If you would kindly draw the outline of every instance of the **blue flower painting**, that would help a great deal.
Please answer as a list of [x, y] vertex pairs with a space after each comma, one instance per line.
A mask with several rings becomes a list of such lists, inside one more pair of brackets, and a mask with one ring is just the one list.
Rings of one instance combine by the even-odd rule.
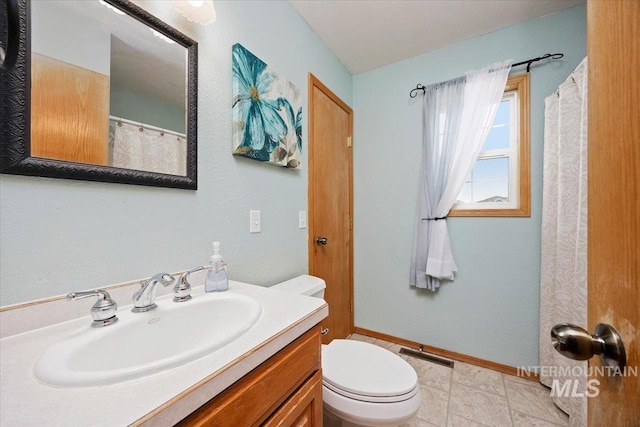
[[296, 86], [282, 77], [265, 63], [239, 44], [235, 44], [232, 49], [233, 96], [232, 103], [233, 125], [233, 146], [234, 154], [293, 169], [300, 169], [302, 158], [302, 110], [300, 93]]

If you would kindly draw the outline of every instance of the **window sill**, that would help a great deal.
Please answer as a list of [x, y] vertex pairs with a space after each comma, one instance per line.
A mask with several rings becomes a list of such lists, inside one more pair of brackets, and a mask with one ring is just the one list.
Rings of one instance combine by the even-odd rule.
[[530, 209], [516, 208], [511, 209], [452, 209], [448, 214], [449, 217], [531, 217]]

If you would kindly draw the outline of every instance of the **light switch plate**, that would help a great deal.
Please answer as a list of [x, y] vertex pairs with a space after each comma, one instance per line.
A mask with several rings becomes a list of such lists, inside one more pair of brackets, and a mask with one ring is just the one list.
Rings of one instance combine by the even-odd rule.
[[307, 218], [306, 211], [299, 211], [299, 228], [302, 229], [303, 229], [307, 227]]
[[261, 211], [259, 210], [251, 210], [250, 213], [250, 230], [249, 228], [250, 233], [260, 233], [261, 231]]

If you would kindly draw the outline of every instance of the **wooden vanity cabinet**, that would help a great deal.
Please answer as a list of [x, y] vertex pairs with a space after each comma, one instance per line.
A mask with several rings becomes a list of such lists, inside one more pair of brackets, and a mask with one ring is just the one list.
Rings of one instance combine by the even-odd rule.
[[250, 427], [255, 426], [282, 427], [295, 426], [322, 427], [322, 401], [321, 342], [320, 325], [316, 325], [304, 334], [187, 417], [178, 424], [182, 427], [190, 426]]

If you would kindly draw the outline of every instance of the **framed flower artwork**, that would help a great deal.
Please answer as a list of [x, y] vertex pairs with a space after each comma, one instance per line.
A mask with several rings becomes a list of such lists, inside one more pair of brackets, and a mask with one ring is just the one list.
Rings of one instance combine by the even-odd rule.
[[241, 45], [236, 43], [232, 49], [232, 67], [233, 89], [232, 107], [233, 133], [233, 154], [292, 169], [301, 169], [302, 155], [302, 109], [300, 93], [297, 87], [287, 80]]

